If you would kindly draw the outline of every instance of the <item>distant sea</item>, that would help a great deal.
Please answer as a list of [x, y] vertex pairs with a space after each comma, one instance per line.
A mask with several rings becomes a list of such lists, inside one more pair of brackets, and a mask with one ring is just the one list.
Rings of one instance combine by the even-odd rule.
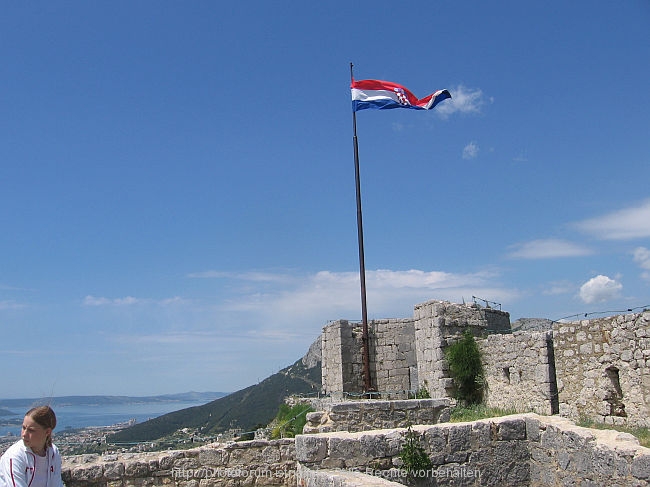
[[[134, 419], [139, 423], [175, 411], [205, 404], [210, 401], [178, 401], [133, 403], [98, 405], [66, 405], [57, 407], [54, 402], [52, 406], [57, 416], [57, 425], [53, 435], [66, 429], [73, 429], [96, 426], [109, 426]], [[11, 411], [16, 416], [0, 416], [0, 437], [12, 434], [20, 437], [22, 422], [25, 412], [30, 408], [26, 407], [4, 406], [1, 408]]]

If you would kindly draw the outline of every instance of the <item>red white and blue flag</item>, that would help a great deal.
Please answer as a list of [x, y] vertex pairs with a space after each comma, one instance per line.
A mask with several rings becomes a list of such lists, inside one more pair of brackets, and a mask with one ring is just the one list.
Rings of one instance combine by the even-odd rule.
[[405, 108], [421, 110], [428, 110], [434, 108], [437, 104], [446, 99], [451, 98], [449, 91], [445, 90], [439, 90], [434, 93], [423, 98], [419, 99], [411, 92], [403, 86], [393, 82], [378, 80], [361, 80], [357, 81], [353, 80], [351, 84], [351, 90], [353, 110], [354, 112], [365, 109], [382, 109]]

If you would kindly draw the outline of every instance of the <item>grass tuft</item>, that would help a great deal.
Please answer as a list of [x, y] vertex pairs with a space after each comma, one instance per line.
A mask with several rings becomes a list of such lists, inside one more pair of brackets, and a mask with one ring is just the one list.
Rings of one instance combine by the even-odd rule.
[[476, 404], [468, 406], [458, 406], [451, 409], [450, 422], [465, 422], [494, 417], [504, 416], [519, 413], [514, 409], [505, 409], [489, 407], [483, 404]]

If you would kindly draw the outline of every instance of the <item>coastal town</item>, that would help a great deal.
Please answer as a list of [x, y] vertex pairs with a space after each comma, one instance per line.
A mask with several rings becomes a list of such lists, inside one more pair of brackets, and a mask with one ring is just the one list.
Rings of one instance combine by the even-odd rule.
[[[199, 430], [191, 428], [182, 428], [170, 435], [151, 441], [116, 443], [110, 441], [110, 436], [119, 431], [136, 424], [136, 419], [107, 426], [93, 426], [81, 428], [67, 428], [55, 434], [54, 441], [63, 456], [90, 454], [139, 453], [174, 449], [179, 450], [195, 447], [215, 442], [226, 442], [241, 439], [242, 428], [232, 428], [225, 432], [216, 436], [205, 436]], [[20, 440], [20, 435], [10, 433], [0, 437], [0, 456], [14, 443]]]
[[[129, 421], [109, 426], [89, 427], [74, 429], [68, 428], [56, 433], [54, 440], [62, 455], [70, 455], [88, 453], [97, 453], [106, 451], [116, 447], [107, 444], [106, 439], [108, 436], [135, 423], [135, 418]], [[4, 453], [11, 445], [20, 439], [19, 435], [11, 433], [0, 437], [0, 454]]]

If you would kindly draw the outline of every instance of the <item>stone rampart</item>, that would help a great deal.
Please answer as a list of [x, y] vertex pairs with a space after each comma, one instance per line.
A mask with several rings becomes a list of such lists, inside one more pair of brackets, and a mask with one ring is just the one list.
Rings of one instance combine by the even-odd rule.
[[450, 399], [414, 399], [389, 401], [373, 400], [353, 401], [341, 403], [322, 403], [323, 410], [307, 414], [307, 422], [302, 432], [311, 434], [324, 432], [343, 431], [353, 432], [400, 427], [406, 427], [410, 424], [435, 424], [448, 421], [450, 416]]
[[560, 414], [575, 419], [583, 417], [611, 424], [624, 424], [650, 427], [650, 310], [643, 313], [567, 323], [555, 323], [553, 328]]
[[[402, 398], [423, 388], [433, 397], [453, 397], [453, 383], [444, 354], [446, 348], [461, 337], [464, 331], [469, 330], [476, 339], [482, 352], [485, 384], [485, 402], [489, 406], [548, 414], [559, 414], [577, 420], [583, 418], [614, 424], [625, 424], [631, 426], [650, 426], [650, 311], [570, 323], [555, 323], [550, 331], [521, 331], [512, 333], [508, 313], [474, 304], [457, 304], [441, 301], [431, 301], [415, 306], [414, 318], [402, 320], [377, 320], [369, 324], [371, 377], [380, 398]], [[326, 326], [322, 336], [323, 390], [334, 398], [361, 396], [364, 391], [361, 352], [361, 326], [342, 321]]]
[[[189, 450], [152, 453], [64, 457], [63, 478], [67, 487], [131, 487], [154, 486], [203, 487], [263, 487], [388, 487], [409, 482], [400, 455], [408, 429], [403, 427], [360, 432], [338, 432], [300, 435], [294, 439], [215, 444]], [[555, 485], [628, 486], [650, 486], [650, 449], [641, 447], [632, 435], [609, 430], [594, 430], [578, 427], [565, 418], [540, 416], [530, 413], [462, 423], [411, 426], [434, 467], [429, 470], [417, 473], [416, 484], [424, 486], [447, 485], [496, 485], [546, 487]]]
[[482, 340], [477, 341], [481, 353], [485, 377], [484, 401], [487, 406], [504, 409], [513, 409], [517, 411], [529, 411], [544, 415], [558, 414], [558, 404], [552, 332], [548, 332], [518, 332], [511, 334], [491, 335]]
[[[531, 413], [464, 423], [454, 423], [412, 427], [433, 464], [432, 469], [416, 473], [416, 485], [491, 485], [543, 487], [557, 485], [582, 485], [620, 487], [650, 485], [650, 449], [639, 446], [638, 441], [629, 434], [580, 428], [563, 418], [539, 416]], [[296, 441], [296, 459], [298, 463], [298, 485], [302, 487], [387, 486], [386, 480], [407, 484], [414, 479], [409, 478], [399, 455], [407, 430], [403, 429], [382, 430], [353, 433], [341, 432], [297, 436]]]
[[[203, 447], [180, 451], [153, 453], [109, 455], [83, 455], [66, 458], [63, 475], [67, 487], [78, 487], [91, 485], [99, 487], [128, 487], [140, 485], [143, 480], [149, 485], [166, 485], [193, 486], [192, 481], [200, 481], [201, 487], [221, 486], [227, 483], [229, 487], [244, 485], [268, 486], [295, 485], [295, 450], [293, 439], [277, 440], [257, 440], [224, 444], [217, 443]], [[305, 430], [310, 432], [335, 431], [345, 430], [356, 431], [384, 428], [405, 427], [409, 424], [435, 424], [442, 421], [448, 421], [450, 412], [448, 399], [382, 401], [371, 400], [336, 403], [322, 403], [323, 411], [309, 414]]]
[[[371, 380], [377, 390], [382, 391], [382, 398], [407, 398], [410, 391], [417, 389], [418, 383], [414, 319], [386, 319], [384, 320], [372, 320], [369, 324], [369, 350], [370, 360], [369, 365]], [[340, 400], [363, 391], [362, 324], [339, 320], [328, 324], [322, 331], [322, 387], [334, 399]]]
[[510, 332], [509, 314], [499, 310], [488, 308], [483, 308], [475, 304], [467, 305], [456, 304], [443, 301], [430, 301], [415, 306], [414, 314], [415, 320], [416, 357], [419, 383], [420, 387], [426, 388], [432, 397], [450, 397], [452, 393], [453, 383], [449, 373], [448, 366], [444, 358], [444, 349], [459, 338], [465, 330], [470, 330], [474, 337], [483, 338], [494, 333]]
[[62, 475], [66, 487], [128, 487], [155, 486], [203, 487], [224, 486], [232, 487], [243, 486], [283, 486], [292, 487], [296, 485], [295, 446], [293, 439], [283, 439], [266, 441], [256, 440], [225, 444], [214, 444], [194, 449], [151, 453], [100, 455], [85, 455], [64, 457]]

